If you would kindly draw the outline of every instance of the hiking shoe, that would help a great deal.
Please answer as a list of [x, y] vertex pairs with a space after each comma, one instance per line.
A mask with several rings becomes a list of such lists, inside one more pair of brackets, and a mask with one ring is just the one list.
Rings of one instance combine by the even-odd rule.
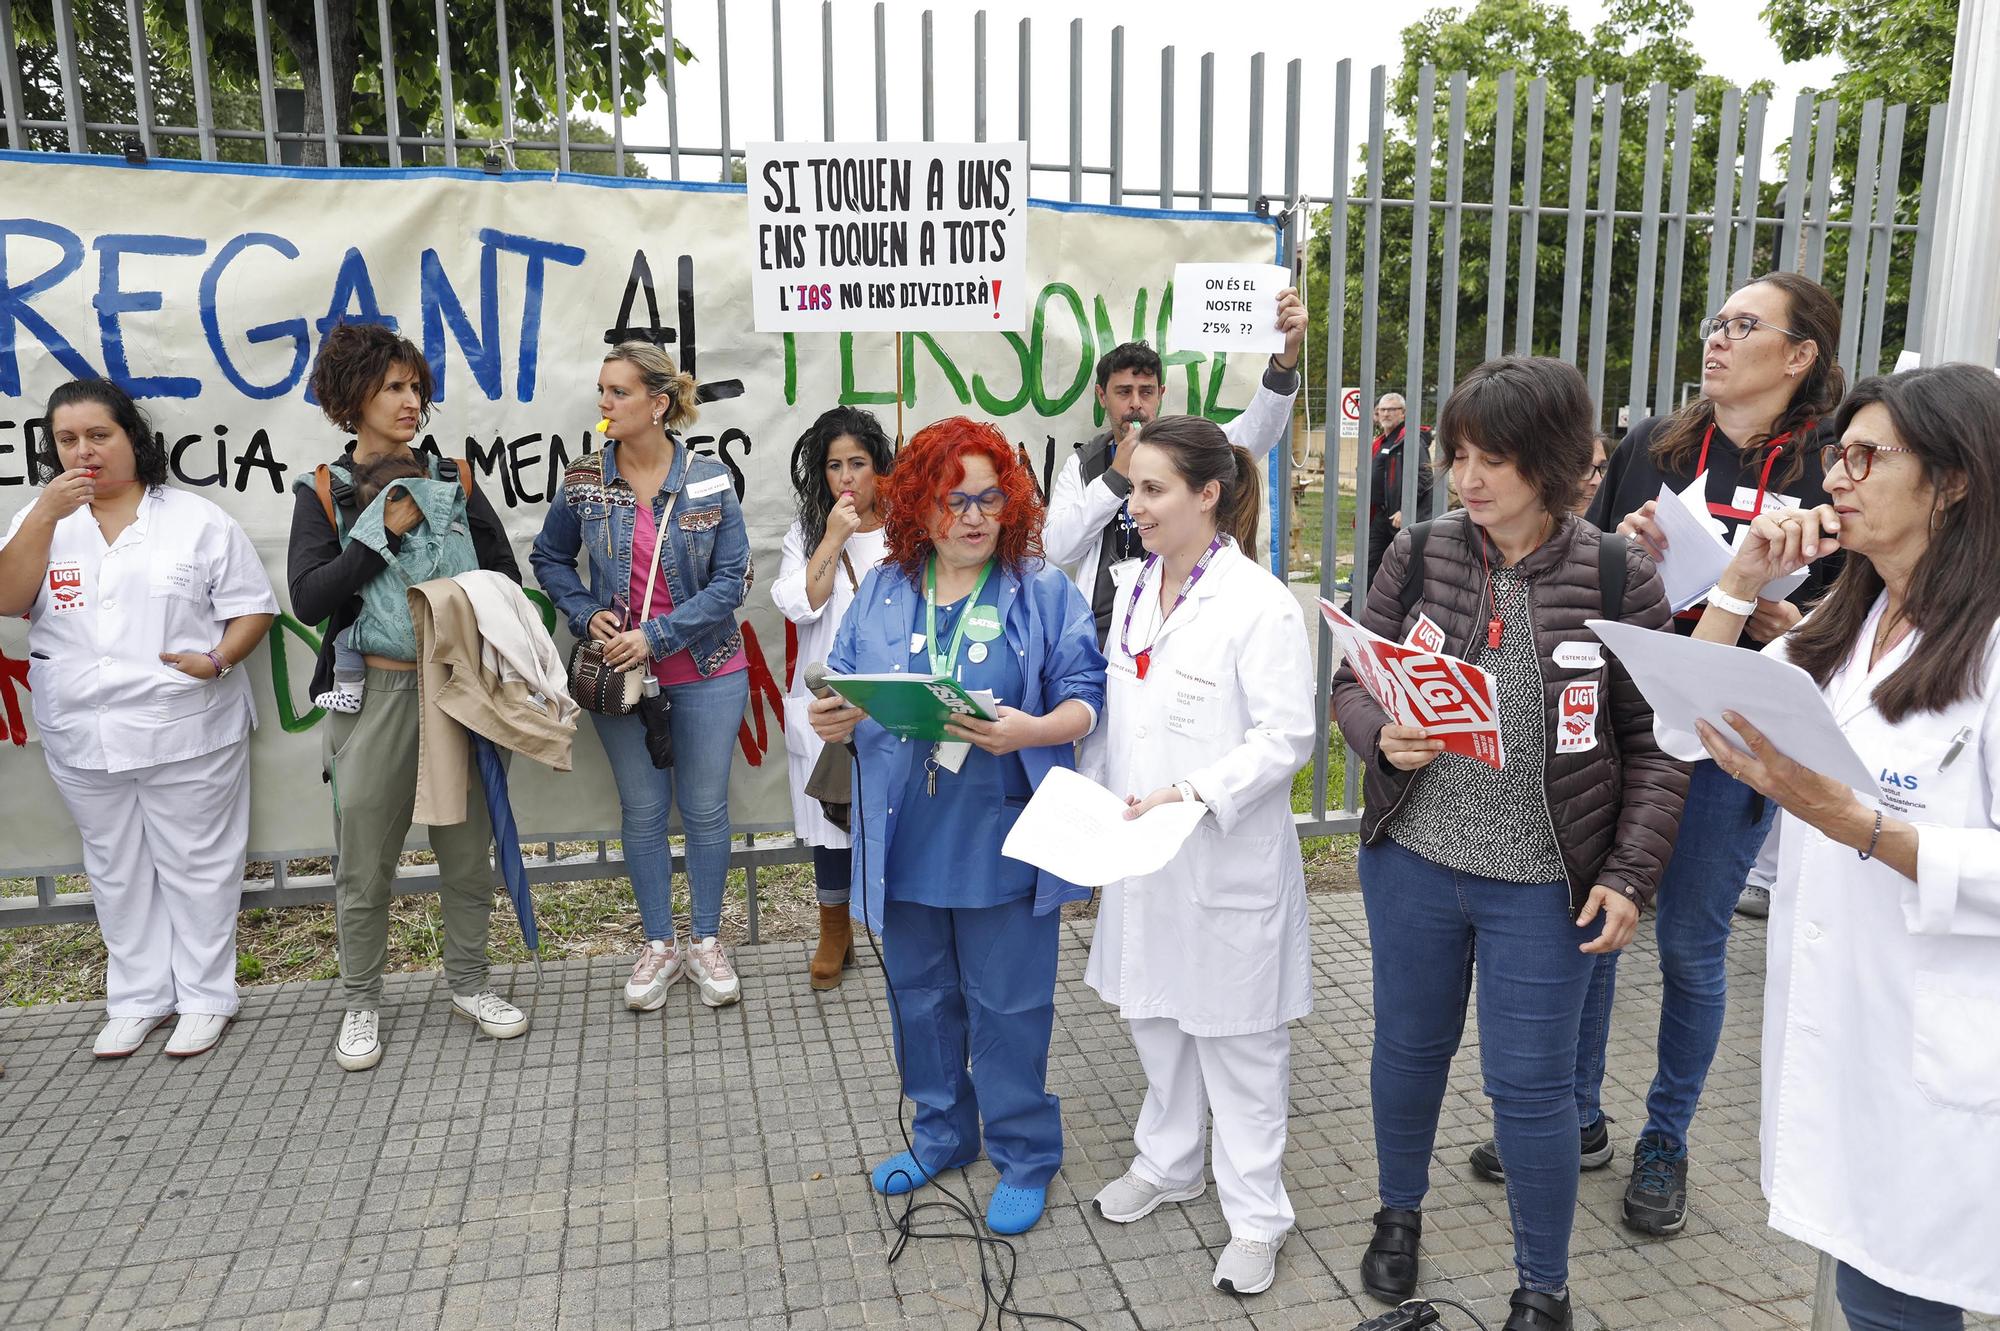
[[[1614, 1154], [1609, 1136], [1606, 1118], [1601, 1116], [1594, 1125], [1581, 1130], [1580, 1170], [1585, 1171], [1596, 1170], [1609, 1164]], [[1496, 1142], [1490, 1139], [1473, 1149], [1468, 1159], [1475, 1176], [1491, 1182], [1504, 1182], [1504, 1167], [1498, 1153]]]
[[483, 1034], [495, 1039], [510, 1039], [524, 1034], [528, 1027], [527, 1015], [492, 990], [484, 990], [466, 998], [454, 994], [451, 1001], [454, 1014], [474, 1020]]
[[1215, 1288], [1237, 1295], [1253, 1295], [1266, 1291], [1275, 1280], [1275, 1258], [1284, 1241], [1282, 1234], [1278, 1239], [1269, 1242], [1233, 1237], [1219, 1259], [1212, 1276], [1212, 1284]]
[[1116, 1223], [1129, 1223], [1147, 1216], [1160, 1205], [1171, 1202], [1177, 1203], [1198, 1199], [1205, 1191], [1205, 1184], [1200, 1180], [1183, 1187], [1156, 1185], [1129, 1170], [1124, 1175], [1101, 1188], [1093, 1200], [1093, 1206], [1102, 1217]]
[[1756, 918], [1767, 918], [1770, 910], [1770, 892], [1768, 887], [1746, 884], [1735, 907], [1735, 912], [1740, 915]]
[[375, 1066], [380, 1060], [382, 1049], [379, 1033], [379, 1015], [373, 1008], [346, 1011], [336, 1045], [336, 1063], [346, 1071], [366, 1070]]
[[1656, 1236], [1669, 1236], [1677, 1233], [1684, 1227], [1686, 1216], [1686, 1183], [1688, 1163], [1685, 1147], [1673, 1147], [1656, 1134], [1646, 1134], [1635, 1144], [1631, 1177], [1623, 1200], [1623, 1222], [1629, 1229]]
[[653, 940], [641, 951], [625, 986], [624, 995], [628, 1008], [637, 1011], [653, 1011], [664, 1005], [670, 984], [683, 974], [684, 957], [677, 938], [671, 941]]
[[698, 983], [703, 1003], [711, 1007], [720, 1007], [740, 1000], [740, 980], [733, 968], [719, 938], [696, 939], [687, 956], [687, 970]]

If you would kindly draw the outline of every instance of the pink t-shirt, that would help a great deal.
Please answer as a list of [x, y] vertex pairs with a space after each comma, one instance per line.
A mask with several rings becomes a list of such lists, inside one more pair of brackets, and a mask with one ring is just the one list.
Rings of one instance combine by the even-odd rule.
[[[675, 606], [664, 574], [655, 576], [650, 605], [640, 605], [647, 592], [647, 572], [653, 562], [657, 545], [657, 528], [650, 503], [636, 504], [631, 581], [628, 594], [629, 603], [635, 607], [635, 623], [670, 613]], [[654, 676], [663, 687], [695, 683], [702, 679], [689, 650], [682, 649], [655, 663], [653, 669]], [[740, 645], [732, 658], [709, 677], [714, 677], [747, 669], [747, 661]]]

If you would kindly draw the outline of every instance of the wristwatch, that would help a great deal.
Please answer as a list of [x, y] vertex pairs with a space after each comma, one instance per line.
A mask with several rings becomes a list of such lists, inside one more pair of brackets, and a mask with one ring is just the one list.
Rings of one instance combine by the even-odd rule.
[[218, 651], [210, 650], [203, 653], [215, 667], [217, 680], [226, 677], [234, 668], [234, 664], [226, 659]]

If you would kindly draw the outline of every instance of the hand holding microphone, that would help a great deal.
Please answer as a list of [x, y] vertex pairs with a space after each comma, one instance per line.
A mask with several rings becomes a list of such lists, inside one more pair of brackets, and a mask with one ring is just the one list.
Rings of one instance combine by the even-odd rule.
[[841, 697], [824, 683], [827, 672], [825, 662], [811, 662], [804, 667], [803, 681], [816, 700], [808, 709], [809, 720], [815, 733], [824, 743], [844, 745], [853, 753], [853, 733], [864, 713]]

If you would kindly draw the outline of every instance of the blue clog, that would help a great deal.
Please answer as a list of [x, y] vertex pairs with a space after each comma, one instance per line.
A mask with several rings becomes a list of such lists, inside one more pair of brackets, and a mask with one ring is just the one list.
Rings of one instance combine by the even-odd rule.
[[1047, 1187], [1019, 1187], [1001, 1183], [996, 1188], [987, 1211], [987, 1222], [990, 1230], [996, 1234], [1010, 1235], [1022, 1233], [1033, 1227], [1043, 1216], [1046, 1204]]
[[886, 1196], [902, 1195], [928, 1184], [939, 1174], [971, 1164], [970, 1160], [928, 1172], [924, 1168], [909, 1151], [903, 1151], [878, 1164], [871, 1172], [871, 1183], [876, 1192]]

